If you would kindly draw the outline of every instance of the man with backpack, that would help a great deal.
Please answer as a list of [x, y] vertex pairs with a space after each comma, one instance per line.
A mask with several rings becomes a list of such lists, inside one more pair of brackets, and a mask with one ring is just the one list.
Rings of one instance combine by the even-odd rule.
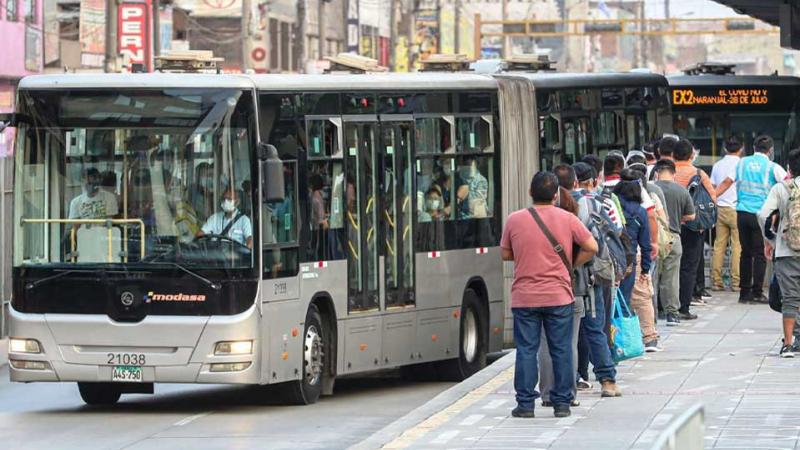
[[741, 247], [740, 270], [740, 284], [739, 303], [768, 303], [767, 298], [762, 294], [766, 268], [766, 258], [764, 252], [764, 242], [761, 231], [762, 224], [758, 223], [757, 213], [763, 206], [772, 187], [783, 181], [787, 174], [781, 166], [771, 161], [770, 156], [774, 150], [774, 142], [770, 136], [762, 135], [754, 140], [754, 154], [741, 159], [737, 165], [735, 179], [728, 178], [717, 188], [721, 196], [735, 181], [737, 192], [737, 222]]
[[665, 200], [665, 207], [669, 221], [669, 229], [673, 237], [673, 244], [669, 253], [660, 258], [658, 266], [660, 273], [657, 289], [659, 293], [659, 299], [666, 315], [666, 322], [668, 326], [677, 326], [680, 322], [679, 316], [680, 304], [679, 298], [680, 278], [680, 265], [682, 258], [683, 250], [680, 237], [681, 229], [681, 223], [695, 219], [694, 205], [687, 189], [673, 181], [677, 166], [672, 160], [662, 159], [656, 165], [655, 170], [657, 179], [656, 183], [662, 190]]
[[595, 192], [597, 185], [597, 175], [593, 167], [585, 163], [580, 162], [573, 165], [574, 177], [578, 186], [571, 192], [578, 205], [578, 216], [582, 223], [590, 230], [598, 245], [598, 250], [590, 266], [595, 280], [593, 291], [580, 325], [580, 339], [588, 349], [588, 358], [592, 365], [596, 379], [601, 383], [601, 396], [606, 397], [613, 397], [621, 395], [615, 381], [616, 373], [615, 366], [608, 343], [608, 336], [604, 329], [610, 309], [606, 307], [603, 295], [603, 285], [612, 283], [617, 275], [615, 265], [620, 264], [624, 255], [621, 244], [613, 239], [617, 232], [608, 216], [604, 211], [602, 201], [598, 199]]
[[[791, 178], [772, 187], [765, 202], [758, 214], [758, 223], [774, 248], [775, 254], [774, 268], [782, 296], [781, 312], [783, 317], [783, 345], [780, 351], [780, 356], [786, 358], [794, 357], [800, 343], [796, 340], [792, 343], [794, 327], [800, 326], [798, 311], [800, 307], [800, 149], [795, 149], [788, 154], [788, 162]], [[771, 220], [776, 210], [778, 214], [777, 224]], [[766, 233], [771, 228], [775, 233]]]
[[684, 223], [681, 227], [681, 243], [683, 252], [680, 267], [680, 287], [679, 291], [680, 305], [679, 316], [681, 320], [692, 320], [698, 317], [689, 310], [697, 279], [697, 270], [704, 253], [704, 240], [706, 231], [711, 229], [716, 222], [716, 193], [708, 175], [702, 170], [694, 166], [692, 160], [696, 150], [688, 139], [681, 139], [675, 147], [673, 155], [675, 161], [676, 171], [674, 178], [675, 182], [688, 189], [691, 196], [696, 215], [695, 219]]

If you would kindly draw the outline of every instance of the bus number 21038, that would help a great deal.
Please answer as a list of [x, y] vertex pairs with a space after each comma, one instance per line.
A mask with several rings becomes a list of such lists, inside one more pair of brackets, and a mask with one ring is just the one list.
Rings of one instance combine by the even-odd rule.
[[128, 365], [142, 366], [146, 364], [146, 359], [144, 354], [120, 353], [109, 353], [106, 355], [108, 359], [107, 364]]

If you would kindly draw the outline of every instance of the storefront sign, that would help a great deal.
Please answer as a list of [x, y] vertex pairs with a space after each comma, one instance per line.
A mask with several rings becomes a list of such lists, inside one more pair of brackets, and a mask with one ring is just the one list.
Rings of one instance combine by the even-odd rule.
[[118, 26], [119, 52], [131, 64], [144, 64], [148, 72], [152, 70], [150, 33], [150, 16], [149, 12], [151, 7], [151, 0], [147, 0], [143, 2], [124, 2], [119, 5], [118, 12]]

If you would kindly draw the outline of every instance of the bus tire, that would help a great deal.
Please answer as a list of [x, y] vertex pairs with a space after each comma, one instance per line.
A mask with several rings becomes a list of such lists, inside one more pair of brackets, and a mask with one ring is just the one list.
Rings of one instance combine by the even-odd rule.
[[79, 382], [78, 387], [80, 395], [84, 402], [89, 405], [111, 405], [117, 403], [121, 396], [121, 388], [110, 383], [93, 383]]
[[486, 316], [478, 294], [473, 289], [467, 289], [464, 294], [460, 315], [459, 350], [459, 358], [439, 362], [439, 373], [442, 379], [450, 381], [461, 381], [471, 376], [485, 367], [487, 359], [488, 329], [488, 320]]
[[305, 405], [316, 403], [321, 395], [326, 364], [326, 348], [329, 344], [326, 340], [329, 335], [322, 326], [323, 322], [317, 306], [312, 304], [309, 308], [306, 317], [303, 338], [303, 366], [300, 380], [291, 381], [286, 391], [288, 404]]

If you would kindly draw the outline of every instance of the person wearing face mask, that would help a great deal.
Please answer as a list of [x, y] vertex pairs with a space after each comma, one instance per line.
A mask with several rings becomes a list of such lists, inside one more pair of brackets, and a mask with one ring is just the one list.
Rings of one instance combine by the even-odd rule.
[[201, 229], [197, 234], [198, 237], [209, 234], [214, 235], [222, 235], [241, 244], [251, 248], [253, 244], [252, 229], [252, 225], [249, 217], [240, 212], [238, 208], [239, 200], [235, 189], [227, 188], [223, 194], [223, 198], [220, 206], [222, 210], [211, 215]]
[[423, 211], [420, 212], [419, 217], [419, 222], [428, 222], [443, 220], [443, 206], [442, 197], [440, 192], [434, 184], [426, 193]]
[[476, 158], [468, 158], [463, 166], [459, 167], [459, 175], [460, 183], [456, 193], [456, 197], [458, 205], [458, 219], [482, 218], [490, 215], [488, 208], [488, 180], [478, 171]]
[[95, 168], [89, 168], [84, 171], [84, 179], [83, 192], [70, 202], [68, 217], [70, 219], [101, 219], [112, 218], [118, 214], [118, 205], [116, 197], [113, 193], [100, 188], [102, 178], [100, 172]]

